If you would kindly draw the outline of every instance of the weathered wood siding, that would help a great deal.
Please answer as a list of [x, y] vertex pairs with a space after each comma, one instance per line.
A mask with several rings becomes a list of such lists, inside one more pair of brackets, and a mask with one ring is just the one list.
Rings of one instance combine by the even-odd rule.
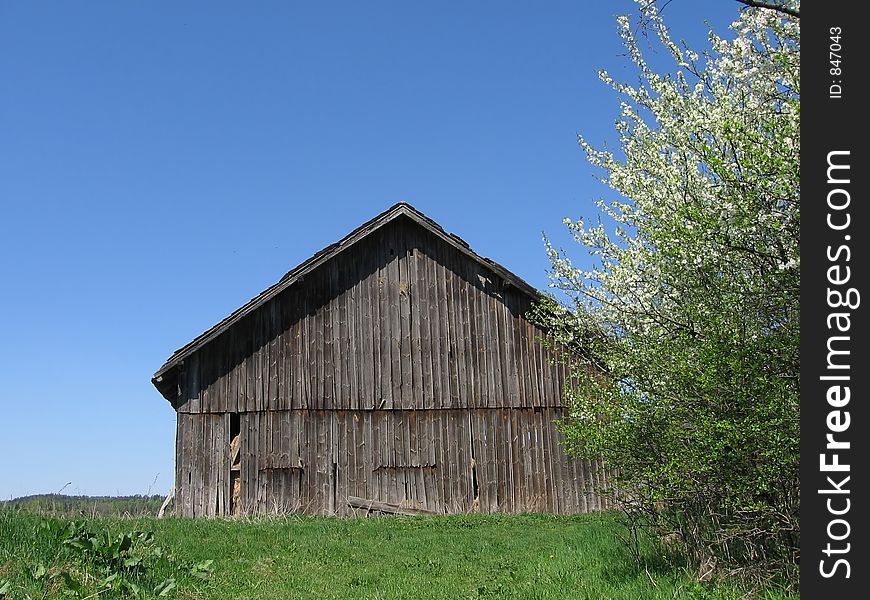
[[[292, 512], [347, 515], [353, 512], [346, 499], [353, 496], [436, 513], [481, 512], [538, 512], [571, 513], [601, 510], [607, 502], [593, 491], [593, 485], [601, 482], [602, 472], [597, 464], [568, 458], [559, 446], [562, 438], [551, 422], [561, 414], [559, 409], [497, 409], [465, 410], [337, 411], [317, 410], [267, 411], [242, 414], [242, 486], [241, 513]], [[228, 464], [221, 449], [229, 438], [220, 415], [180, 415], [179, 420], [180, 460], [178, 507], [185, 516], [210, 516], [229, 513]]]
[[399, 217], [340, 254], [247, 316], [184, 361], [179, 379], [177, 481], [179, 514], [191, 516], [229, 513], [229, 414], [240, 412], [242, 512], [298, 511], [315, 514], [348, 514], [347, 497], [353, 496], [437, 512], [582, 512], [604, 508], [604, 501], [592, 492], [591, 484], [601, 479], [601, 469], [587, 461], [570, 460], [560, 447], [562, 439], [552, 423], [563, 414], [561, 396], [565, 369], [539, 339], [544, 334], [523, 317], [532, 299], [412, 221]]
[[314, 273], [300, 285], [293, 286], [249, 316], [186, 361], [180, 380], [182, 398], [177, 411], [215, 413], [302, 409], [421, 409], [560, 406], [564, 369], [554, 362], [538, 339], [543, 333], [523, 318], [531, 300], [524, 293], [504, 284], [491, 272], [457, 252], [414, 224], [391, 223]]
[[215, 516], [229, 513], [229, 477], [230, 467], [228, 450], [229, 434], [229, 415], [221, 414], [202, 414], [198, 415], [179, 413], [177, 417], [176, 452], [176, 492], [175, 505], [179, 514], [186, 516]]

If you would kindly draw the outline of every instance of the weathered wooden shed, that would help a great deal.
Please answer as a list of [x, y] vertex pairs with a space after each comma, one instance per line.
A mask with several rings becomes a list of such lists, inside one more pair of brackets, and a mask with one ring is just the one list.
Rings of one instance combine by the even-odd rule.
[[559, 445], [563, 438], [552, 423], [564, 414], [561, 390], [565, 371], [542, 341], [544, 333], [524, 317], [537, 291], [508, 270], [472, 251], [469, 245], [406, 203], [395, 205], [287, 273], [278, 282], [174, 353], [151, 381], [177, 412], [175, 510], [185, 517], [280, 511], [346, 515], [365, 508], [443, 513], [478, 511], [575, 513], [603, 509], [606, 502], [592, 490], [604, 475], [598, 464], [569, 458]]

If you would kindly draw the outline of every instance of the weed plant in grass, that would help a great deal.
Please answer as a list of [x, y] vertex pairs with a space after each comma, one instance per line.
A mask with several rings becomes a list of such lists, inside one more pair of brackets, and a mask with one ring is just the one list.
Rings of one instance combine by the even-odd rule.
[[[496, 598], [534, 600], [564, 599], [625, 600], [688, 598], [710, 600], [754, 597], [726, 584], [697, 583], [692, 573], [656, 557], [650, 544], [640, 548], [645, 562], [638, 564], [621, 540], [624, 530], [611, 513], [571, 516], [521, 515], [468, 515], [433, 517], [386, 517], [351, 519], [289, 516], [268, 518], [191, 520], [185, 519], [88, 520], [88, 525], [113, 531], [132, 530], [153, 531], [155, 543], [187, 566], [213, 560], [213, 573], [204, 581], [192, 576], [180, 577], [166, 596], [193, 600], [220, 599], [463, 599]], [[28, 551], [22, 546], [39, 540], [26, 539], [36, 517], [12, 515], [13, 535], [8, 534], [9, 515], [1, 515], [0, 577], [13, 582], [13, 598], [42, 597], [28, 577], [10, 573], [36, 559], [49, 562], [55, 555], [53, 549], [36, 547]], [[766, 590], [754, 596], [764, 600], [785, 600], [790, 597]], [[159, 571], [154, 579], [173, 576], [169, 571]]]
[[206, 579], [211, 571], [211, 561], [196, 563], [178, 559], [156, 543], [152, 530], [133, 528], [129, 520], [88, 519], [64, 520], [16, 509], [0, 509], [0, 598], [108, 598], [112, 597], [135, 598], [172, 597], [179, 584], [189, 584], [192, 579]]

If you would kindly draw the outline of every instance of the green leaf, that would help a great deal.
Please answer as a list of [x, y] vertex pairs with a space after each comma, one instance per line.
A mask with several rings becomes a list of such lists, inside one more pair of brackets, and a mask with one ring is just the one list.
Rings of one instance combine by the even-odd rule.
[[201, 579], [205, 580], [212, 573], [214, 560], [212, 559], [208, 559], [195, 564], [190, 570], [190, 574]]
[[134, 567], [138, 566], [142, 564], [142, 559], [138, 557], [131, 557], [126, 559], [125, 559], [123, 563], [125, 567]]
[[168, 578], [156, 586], [154, 589], [154, 594], [159, 597], [164, 597], [168, 596], [171, 591], [177, 587], [176, 579], [172, 578]]

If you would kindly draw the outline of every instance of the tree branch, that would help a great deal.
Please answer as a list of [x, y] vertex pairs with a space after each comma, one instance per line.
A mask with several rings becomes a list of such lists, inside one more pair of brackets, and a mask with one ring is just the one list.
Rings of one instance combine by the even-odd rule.
[[736, 0], [737, 2], [751, 7], [768, 9], [787, 14], [798, 19], [800, 18], [800, 11], [777, 4], [754, 0]]

